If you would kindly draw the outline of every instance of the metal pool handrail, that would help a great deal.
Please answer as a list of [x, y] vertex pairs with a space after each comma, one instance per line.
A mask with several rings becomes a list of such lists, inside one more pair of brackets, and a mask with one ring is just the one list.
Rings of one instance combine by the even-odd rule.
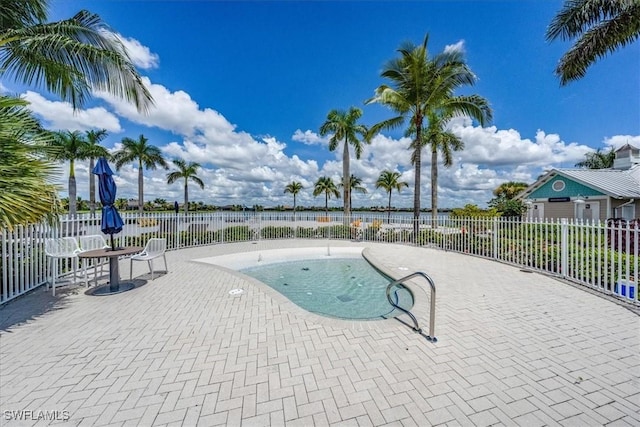
[[392, 299], [390, 294], [393, 287], [398, 285], [405, 281], [418, 276], [424, 278], [429, 284], [431, 289], [430, 306], [429, 335], [426, 336], [426, 339], [431, 342], [437, 342], [437, 339], [434, 334], [435, 324], [435, 311], [436, 289], [434, 281], [425, 273], [418, 271], [399, 279], [389, 283], [386, 290], [386, 295], [389, 302], [392, 306], [407, 314], [414, 321], [414, 331], [422, 334], [422, 330], [419, 326], [417, 319], [412, 313], [396, 304]]

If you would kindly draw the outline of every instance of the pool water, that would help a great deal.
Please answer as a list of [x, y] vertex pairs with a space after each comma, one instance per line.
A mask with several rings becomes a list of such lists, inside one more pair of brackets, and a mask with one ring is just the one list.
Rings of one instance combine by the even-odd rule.
[[[344, 319], [370, 320], [393, 317], [402, 313], [389, 304], [386, 295], [386, 289], [390, 280], [381, 274], [362, 258], [328, 258], [324, 259], [306, 260], [269, 264], [240, 270], [241, 272], [257, 279], [275, 289], [299, 306], [309, 311], [326, 316]], [[408, 310], [413, 306], [413, 297], [410, 291], [403, 287], [396, 287], [398, 305]]]

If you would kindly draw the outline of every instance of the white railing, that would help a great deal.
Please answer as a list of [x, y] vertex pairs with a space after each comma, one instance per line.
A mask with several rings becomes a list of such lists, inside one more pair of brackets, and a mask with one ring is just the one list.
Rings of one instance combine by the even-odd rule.
[[[440, 216], [434, 225], [430, 214], [423, 214], [416, 225], [411, 215], [394, 215], [353, 212], [346, 224], [343, 214], [316, 212], [278, 212], [224, 212], [202, 213], [195, 212], [187, 215], [170, 213], [123, 213], [124, 230], [114, 237], [117, 246], [143, 246], [150, 237], [166, 238], [169, 250], [199, 246], [266, 239], [339, 239], [407, 244], [429, 247], [483, 257], [566, 279], [638, 304], [640, 221], [610, 221], [606, 223], [577, 222], [568, 220], [552, 220], [537, 222], [505, 218], [455, 218]], [[63, 217], [52, 226], [42, 224], [16, 227], [12, 232], [0, 230], [0, 276], [2, 280], [0, 305], [45, 283], [52, 275], [44, 251], [45, 238], [100, 234], [100, 215], [91, 218], [88, 214], [73, 218]], [[59, 276], [70, 271], [70, 264], [59, 263]], [[633, 297], [628, 290], [632, 288], [636, 289]], [[414, 239], [414, 228], [419, 231]]]

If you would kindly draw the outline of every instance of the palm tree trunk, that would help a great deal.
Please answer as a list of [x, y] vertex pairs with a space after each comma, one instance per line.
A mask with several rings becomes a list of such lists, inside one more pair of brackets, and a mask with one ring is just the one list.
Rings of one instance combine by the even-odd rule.
[[69, 213], [71, 217], [75, 217], [77, 212], [77, 194], [74, 163], [74, 159], [70, 159], [70, 170], [68, 182], [69, 202]]
[[95, 195], [95, 175], [93, 174], [94, 164], [94, 159], [93, 157], [89, 159], [89, 199], [90, 211], [91, 217], [95, 217], [96, 204]]
[[325, 192], [325, 211], [327, 218], [328, 216], [328, 192]]
[[391, 197], [392, 189], [389, 190], [388, 203], [388, 224], [390, 224], [390, 217], [391, 201]]
[[184, 191], [185, 209], [185, 216], [188, 212], [188, 182], [186, 178], [185, 179]]
[[350, 166], [349, 145], [348, 141], [345, 137], [343, 153], [343, 181], [344, 213], [345, 217], [344, 220], [346, 225], [350, 224], [351, 204], [351, 198], [350, 194], [351, 190]]
[[142, 214], [144, 210], [143, 193], [143, 166], [141, 160], [139, 163], [138, 184], [138, 210], [140, 214]]
[[[413, 230], [414, 241], [417, 242], [417, 240], [419, 229], [420, 205], [420, 197], [421, 175], [421, 147], [418, 142], [416, 147], [415, 166], [414, 189], [414, 200], [413, 215], [414, 219]], [[420, 134], [418, 131], [418, 135]]]
[[437, 199], [438, 177], [438, 167], [437, 163], [438, 159], [437, 152], [437, 146], [432, 146], [431, 173], [431, 196], [432, 218], [432, 229], [437, 229]]
[[293, 197], [294, 197], [293, 214], [293, 222], [297, 221], [296, 220], [296, 195], [294, 192]]

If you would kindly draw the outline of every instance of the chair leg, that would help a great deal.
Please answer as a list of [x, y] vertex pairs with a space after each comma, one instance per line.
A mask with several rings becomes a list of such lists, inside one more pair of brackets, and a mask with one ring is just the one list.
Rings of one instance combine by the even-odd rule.
[[130, 282], [132, 279], [132, 272], [133, 258], [130, 258]]
[[165, 267], [165, 272], [168, 273], [168, 268], [166, 258], [166, 254], [163, 254], [163, 256]]
[[52, 282], [52, 295], [55, 296], [55, 291], [57, 274], [58, 270], [58, 258], [53, 258], [54, 264], [53, 262]]
[[85, 285], [88, 289], [89, 285], [87, 271], [87, 264], [88, 260], [87, 259], [83, 259], [82, 262], [82, 268], [84, 277]]
[[152, 259], [149, 259], [148, 261], [148, 265], [150, 270], [152, 282], [154, 280], [153, 269]]

